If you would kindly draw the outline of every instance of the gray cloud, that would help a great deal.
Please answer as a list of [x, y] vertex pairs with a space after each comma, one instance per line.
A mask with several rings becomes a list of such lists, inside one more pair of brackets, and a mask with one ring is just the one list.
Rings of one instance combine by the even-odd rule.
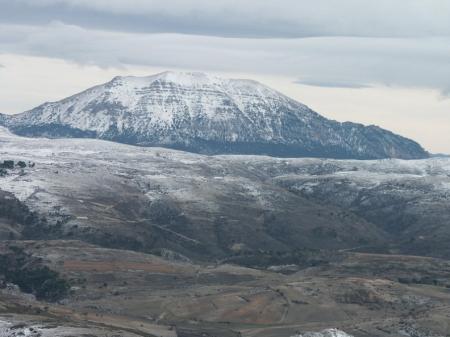
[[295, 81], [295, 83], [312, 86], [322, 87], [333, 88], [344, 88], [357, 89], [368, 88], [372, 87], [371, 85], [358, 83], [352, 83], [351, 81], [347, 82], [343, 81], [336, 82], [328, 81], [323, 81], [311, 79], [312, 80], [302, 79], [304, 80], [299, 80]]
[[0, 0], [0, 52], [53, 57], [85, 64], [94, 64], [102, 67], [119, 66], [126, 64], [217, 71], [226, 71], [281, 75], [298, 78], [298, 83], [317, 86], [353, 88], [384, 85], [435, 88], [447, 96], [450, 91], [450, 63], [450, 0], [340, 0], [337, 6], [335, 0], [235, 0], [28, 0]]
[[32, 0], [0, 0], [0, 21], [9, 23], [44, 24], [55, 20], [83, 27], [107, 30], [155, 33], [173, 33], [228, 37], [265, 38], [283, 37], [288, 38], [332, 36], [377, 37], [427, 37], [450, 36], [450, 2], [446, 0], [339, 0], [213, 0]]
[[323, 86], [364, 87], [382, 84], [396, 86], [434, 88], [444, 93], [450, 90], [450, 37], [432, 38], [377, 38], [331, 37], [293, 39], [250, 39], [228, 38], [172, 34], [145, 34], [110, 32], [86, 29], [56, 22], [44, 26], [0, 25], [0, 52], [42, 56], [59, 58], [83, 64], [94, 64], [102, 67], [121, 66], [125, 64], [155, 66], [169, 68], [186, 68], [205, 71], [223, 71], [281, 75], [299, 79], [300, 83]]

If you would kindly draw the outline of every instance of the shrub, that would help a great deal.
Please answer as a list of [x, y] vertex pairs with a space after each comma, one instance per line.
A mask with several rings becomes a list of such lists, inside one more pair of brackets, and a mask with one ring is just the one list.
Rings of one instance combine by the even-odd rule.
[[46, 266], [42, 266], [39, 260], [26, 253], [19, 247], [10, 247], [10, 252], [0, 256], [0, 274], [6, 282], [10, 282], [16, 284], [24, 292], [34, 294], [38, 300], [56, 301], [68, 295], [70, 287], [69, 283], [58, 275], [59, 274]]
[[28, 165], [23, 161], [19, 161], [16, 165], [21, 168], [24, 168]]

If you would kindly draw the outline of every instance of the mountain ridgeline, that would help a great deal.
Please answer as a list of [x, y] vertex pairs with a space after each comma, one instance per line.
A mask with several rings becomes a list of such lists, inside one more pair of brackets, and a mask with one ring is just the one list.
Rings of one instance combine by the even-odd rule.
[[249, 154], [285, 157], [315, 157], [369, 159], [391, 158], [412, 159], [426, 158], [430, 155], [417, 143], [375, 126], [366, 126], [349, 122], [342, 123], [324, 118], [306, 106], [270, 88], [251, 80], [224, 79], [200, 73], [184, 73], [166, 72], [148, 77], [116, 77], [111, 81], [57, 102], [45, 103], [31, 110], [12, 116], [0, 115], [0, 123], [16, 134], [24, 136], [43, 136], [53, 138], [96, 138], [143, 146], [159, 146], [205, 154]]

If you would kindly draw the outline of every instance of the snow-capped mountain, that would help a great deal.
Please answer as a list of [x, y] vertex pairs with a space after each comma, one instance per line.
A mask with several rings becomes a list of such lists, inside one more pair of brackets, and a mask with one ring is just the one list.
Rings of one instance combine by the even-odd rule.
[[410, 159], [427, 157], [428, 153], [417, 143], [375, 126], [365, 126], [349, 122], [341, 123], [324, 118], [306, 106], [270, 88], [251, 80], [224, 79], [200, 73], [185, 73], [165, 72], [154, 76], [142, 77], [116, 77], [111, 81], [57, 102], [46, 103], [22, 114], [0, 117], [0, 123], [6, 126], [13, 132], [21, 135], [32, 136], [97, 138], [147, 146], [162, 146], [194, 152], [211, 154], [232, 153], [263, 154], [298, 157], [302, 156], [363, 159], [384, 158], [397, 158]]

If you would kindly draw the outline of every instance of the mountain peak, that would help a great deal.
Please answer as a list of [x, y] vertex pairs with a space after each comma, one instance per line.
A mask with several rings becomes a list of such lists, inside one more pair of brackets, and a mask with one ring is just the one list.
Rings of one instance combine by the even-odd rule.
[[172, 83], [179, 86], [188, 87], [211, 86], [217, 86], [225, 88], [227, 86], [233, 83], [243, 85], [263, 87], [269, 90], [274, 91], [274, 90], [254, 80], [248, 79], [229, 79], [202, 72], [165, 71], [157, 74], [146, 76], [117, 76], [112, 79], [111, 83], [124, 83], [126, 82], [136, 84], [147, 85], [156, 82]]
[[199, 72], [187, 72], [165, 71], [157, 74], [146, 76], [115, 76], [111, 82], [134, 82], [151, 83], [157, 81], [165, 82], [169, 82], [177, 84], [184, 86], [189, 86], [201, 84], [205, 84], [222, 83], [227, 80], [222, 78], [205, 73]]
[[224, 80], [220, 78], [215, 76], [214, 76], [201, 72], [183, 72], [167, 71], [155, 75], [152, 77], [165, 81], [183, 84], [189, 84], [202, 82], [207, 83], [221, 82]]
[[150, 76], [138, 77], [134, 76], [116, 77], [110, 82], [92, 88], [58, 102], [44, 104], [34, 109], [12, 117], [8, 117], [2, 123], [20, 135], [62, 137], [90, 137], [148, 146], [163, 146], [208, 154], [239, 153], [297, 157], [301, 156], [368, 159], [393, 157], [407, 159], [428, 157], [427, 153], [417, 143], [384, 130], [352, 123], [341, 123], [324, 118], [304, 105], [258, 82], [249, 80], [226, 79], [198, 72], [178, 72], [168, 71]]

